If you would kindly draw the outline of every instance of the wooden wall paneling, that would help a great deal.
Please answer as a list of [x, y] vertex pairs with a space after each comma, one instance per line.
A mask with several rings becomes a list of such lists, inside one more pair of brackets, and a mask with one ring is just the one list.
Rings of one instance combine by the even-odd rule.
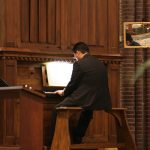
[[[88, 21], [88, 14], [87, 16], [88, 12], [88, 1], [86, 0], [82, 0], [81, 2], [81, 6], [82, 10], [81, 8], [81, 14], [80, 15], [82, 19], [80, 20], [81, 22], [81, 30], [82, 28], [81, 32], [80, 37], [81, 35], [80, 39], [81, 37], [81, 41], [83, 41], [87, 43], [88, 43], [88, 25], [87, 27]], [[74, 43], [77, 41], [73, 42], [75, 41], [72, 42]]]
[[[21, 130], [21, 135], [23, 135], [19, 138], [21, 138], [21, 147], [25, 150], [42, 150], [43, 148], [43, 137], [44, 139], [42, 132], [43, 134], [43, 115], [44, 111], [43, 104], [44, 100], [43, 98], [43, 102], [40, 97], [37, 96], [35, 99], [35, 96], [25, 93], [23, 93], [21, 97], [20, 107], [21, 113], [21, 122], [20, 126]], [[23, 125], [27, 123], [27, 125], [25, 126]]]
[[20, 143], [20, 100], [18, 99], [14, 99], [14, 133], [13, 133], [15, 136], [14, 135], [15, 139], [13, 143], [15, 145], [19, 145]]
[[[17, 127], [19, 127], [14, 125], [18, 124], [18, 123], [18, 120], [16, 120], [17, 114], [18, 109], [15, 104], [15, 99], [9, 98], [10, 99], [5, 99], [4, 104], [4, 135], [3, 139], [4, 137], [4, 143], [2, 144], [7, 145], [9, 145], [20, 144], [16, 142], [18, 142], [18, 139], [15, 139], [19, 137], [15, 134], [17, 134], [17, 129], [18, 131]], [[17, 121], [16, 123], [15, 121], [16, 121]]]
[[84, 139], [85, 142], [90, 142], [88, 143], [97, 142], [108, 142], [108, 116], [105, 112], [101, 110], [102, 111], [95, 111], [93, 117], [93, 119], [92, 119], [88, 128], [85, 136]]
[[45, 0], [39, 0], [39, 43], [46, 43], [47, 41], [47, 32], [46, 34], [47, 28], [47, 1]]
[[60, 18], [60, 11], [61, 13], [60, 6], [60, 0], [34, 0], [28, 1], [22, 0], [21, 3], [20, 7], [21, 15], [20, 14], [21, 23], [20, 21], [21, 27], [21, 47], [28, 47], [32, 49], [35, 48], [42, 51], [46, 49], [49, 50], [59, 50], [60, 48], [60, 29], [61, 25]]
[[[21, 141], [20, 143], [21, 147], [26, 150], [32, 150], [30, 149], [36, 150], [40, 150], [44, 149], [44, 146], [50, 146], [51, 142], [50, 137], [51, 132], [50, 134], [49, 130], [50, 132], [51, 114], [53, 109], [55, 105], [62, 101], [62, 98], [58, 96], [49, 96], [49, 98], [46, 98], [46, 95], [36, 92], [32, 90], [23, 90], [20, 96], [20, 112], [21, 118], [20, 131], [22, 136], [20, 137]], [[39, 117], [34, 117], [37, 116]]]
[[0, 78], [4, 79], [5, 77], [4, 72], [5, 68], [4, 70], [5, 66], [4, 63], [5, 65], [5, 59], [0, 59]]
[[108, 21], [107, 17], [108, 11], [108, 6], [107, 8], [108, 3], [107, 0], [103, 1], [104, 0], [97, 0], [96, 7], [96, 15], [97, 13], [96, 20], [97, 20], [96, 23], [96, 45], [98, 45], [99, 49], [98, 51], [97, 49], [98, 53], [104, 52], [102, 53], [107, 53], [108, 43], [107, 31]]
[[[110, 64], [108, 67], [108, 71], [109, 85], [111, 97], [113, 107], [116, 108], [120, 107], [120, 81], [119, 83], [120, 77], [120, 69], [119, 64]], [[113, 117], [109, 115], [109, 140], [113, 142], [115, 142], [117, 140], [116, 129], [114, 118], [115, 117]]]
[[[4, 120], [4, 102], [1, 98], [0, 100], [0, 116], [1, 120]], [[3, 142], [3, 137], [4, 125], [2, 121], [0, 121], [0, 143], [2, 146]], [[4, 60], [0, 59], [0, 78], [4, 78], [4, 73], [3, 75], [4, 69], [3, 64], [4, 66]]]
[[15, 60], [6, 60], [5, 63], [5, 74], [6, 82], [7, 80], [9, 84], [12, 85], [16, 85], [17, 77], [17, 61]]
[[68, 14], [69, 16], [68, 11], [68, 4], [69, 0], [61, 0], [61, 16], [60, 14], [61, 22], [61, 49], [63, 50], [67, 49], [68, 45], [68, 41], [67, 43], [68, 39], [68, 23], [67, 25], [68, 21], [67, 23], [68, 19]]
[[[17, 105], [16, 104], [16, 99], [10, 98], [9, 99], [5, 99], [3, 107], [3, 117], [2, 117], [4, 121], [3, 124], [3, 144], [18, 144], [19, 133], [18, 128], [18, 113], [19, 109]], [[10, 85], [14, 85], [16, 84], [17, 76], [17, 64], [16, 60], [7, 60], [3, 59], [2, 61], [3, 67], [3, 77]]]
[[57, 8], [58, 10], [57, 6], [57, 2], [54, 0], [48, 0], [47, 11], [48, 25], [47, 29], [49, 30], [47, 30], [48, 34], [48, 43], [52, 44], [56, 44], [56, 26], [58, 26], [57, 21]]
[[6, 58], [4, 57], [3, 56], [1, 60], [0, 58], [0, 78], [1, 78], [7, 81], [7, 83], [11, 85], [15, 85], [17, 80], [16, 76], [17, 78], [17, 61], [15, 60], [4, 59]]
[[108, 11], [107, 9], [108, 13], [108, 52], [111, 53], [119, 53], [119, 0], [108, 0]]
[[120, 107], [120, 68], [119, 64], [110, 64], [108, 67], [108, 71], [109, 85], [111, 97], [112, 101], [113, 107]]
[[97, 52], [97, 54], [99, 53], [103, 53], [106, 51], [107, 45], [107, 1], [91, 0], [88, 1], [84, 0], [70, 0], [68, 4], [70, 6], [68, 10], [69, 17], [68, 20], [68, 38], [70, 38], [69, 43], [70, 41], [70, 45], [72, 45], [79, 41], [83, 41], [87, 43], [90, 47], [90, 48], [93, 53]]
[[30, 38], [29, 39], [30, 31], [30, 22], [29, 18], [31, 17], [29, 17], [30, 13], [29, 15], [30, 9], [30, 4], [29, 0], [21, 0], [20, 11], [21, 18], [20, 16], [21, 20], [20, 24], [21, 23], [20, 25], [22, 26], [20, 26], [21, 30], [21, 34], [20, 32], [21, 36], [21, 42], [29, 42]]
[[[4, 102], [1, 98], [0, 100], [0, 116], [1, 120], [4, 120]], [[0, 143], [2, 146], [3, 142], [3, 136], [4, 126], [3, 121], [0, 121]]]
[[0, 3], [0, 46], [4, 46], [5, 42], [5, 35], [6, 37], [5, 32], [5, 24], [6, 26], [5, 22], [6, 24], [5, 19], [5, 0], [1, 0]]
[[39, 5], [38, 0], [31, 0], [29, 6], [30, 4], [30, 42], [38, 43], [39, 39]]
[[35, 90], [41, 90], [42, 88], [42, 72], [41, 65], [40, 63], [28, 62], [23, 62], [19, 61], [18, 64], [17, 68], [18, 68], [17, 80], [17, 84], [22, 85], [28, 85], [28, 88], [31, 87]]
[[68, 12], [68, 13], [70, 16], [70, 20], [68, 21], [71, 21], [67, 24], [70, 26], [70, 31], [68, 33], [70, 36], [70, 40], [71, 44], [73, 44], [79, 41], [80, 41], [81, 25], [81, 21], [82, 19], [80, 15], [81, 15], [81, 6], [80, 4], [81, 0], [71, 0], [70, 4], [70, 8]]
[[11, 47], [13, 47], [17, 46], [18, 42], [18, 37], [20, 32], [19, 31], [19, 23], [18, 16], [19, 10], [18, 12], [19, 8], [19, 0], [6, 0], [5, 3], [6, 4], [5, 7], [6, 8], [5, 13], [6, 25], [5, 23], [6, 27], [6, 46]]
[[61, 0], [56, 0], [56, 9], [55, 7], [56, 11], [55, 9], [56, 13], [56, 42], [57, 48], [61, 49], [60, 48], [61, 42], [61, 17], [60, 19], [61, 13]]
[[[51, 123], [52, 111], [50, 110], [53, 110], [55, 106], [58, 102], [57, 101], [53, 102], [52, 103], [52, 100], [50, 104], [50, 100], [48, 103], [47, 101], [44, 105], [44, 120], [43, 118], [44, 126], [44, 131], [43, 129], [44, 137], [44, 145], [48, 145], [47, 146], [51, 144], [50, 142], [52, 142], [52, 137], [50, 132], [47, 131], [50, 131]], [[62, 100], [62, 98], [59, 99]]]
[[96, 28], [97, 30], [96, 25], [96, 24], [98, 21], [96, 17], [97, 17], [96, 12], [96, 10], [97, 6], [96, 8], [97, 3], [96, 5], [97, 0], [89, 0], [88, 9], [88, 14], [87, 14], [89, 18], [88, 27], [88, 44], [91, 45], [96, 45]]

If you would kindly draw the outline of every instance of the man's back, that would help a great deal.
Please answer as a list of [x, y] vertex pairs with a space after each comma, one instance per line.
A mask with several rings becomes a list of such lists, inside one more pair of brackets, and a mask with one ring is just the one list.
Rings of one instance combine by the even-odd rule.
[[110, 96], [108, 86], [107, 76], [107, 72], [105, 67], [99, 60], [88, 54], [86, 54], [83, 59], [82, 59], [78, 61], [74, 64], [74, 69], [71, 80], [66, 88], [65, 93], [66, 99], [64, 102], [65, 105], [80, 106], [84, 108], [93, 109], [110, 109], [111, 107]]

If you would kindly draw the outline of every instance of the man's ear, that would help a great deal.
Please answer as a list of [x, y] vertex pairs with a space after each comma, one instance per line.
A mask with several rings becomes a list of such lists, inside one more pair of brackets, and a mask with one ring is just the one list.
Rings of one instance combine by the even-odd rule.
[[79, 50], [75, 51], [79, 54], [81, 54], [81, 51]]

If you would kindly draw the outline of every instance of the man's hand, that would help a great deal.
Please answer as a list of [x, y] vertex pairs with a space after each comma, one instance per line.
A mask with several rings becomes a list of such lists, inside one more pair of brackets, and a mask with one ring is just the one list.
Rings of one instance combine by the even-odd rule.
[[64, 94], [64, 90], [58, 90], [56, 91], [55, 92], [55, 93], [61, 96], [65, 95]]

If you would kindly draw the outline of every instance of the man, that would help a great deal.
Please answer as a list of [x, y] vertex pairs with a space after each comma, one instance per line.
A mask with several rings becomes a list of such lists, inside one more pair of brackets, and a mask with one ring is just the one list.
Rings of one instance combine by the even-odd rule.
[[81, 42], [77, 42], [79, 43], [75, 44], [72, 50], [77, 61], [73, 64], [73, 69], [71, 79], [70, 81], [64, 90], [59, 90], [54, 93], [61, 95], [59, 96], [64, 96], [64, 100], [56, 106], [58, 107], [63, 106], [79, 106], [83, 108], [83, 110], [81, 113], [79, 121], [77, 127], [75, 131], [74, 140], [75, 143], [80, 143], [85, 133], [93, 114], [93, 110], [98, 110], [102, 109], [106, 110], [110, 110], [112, 106], [111, 105], [110, 95], [108, 86], [107, 71], [103, 63], [102, 63], [96, 58], [90, 55], [88, 46], [85, 43]]

